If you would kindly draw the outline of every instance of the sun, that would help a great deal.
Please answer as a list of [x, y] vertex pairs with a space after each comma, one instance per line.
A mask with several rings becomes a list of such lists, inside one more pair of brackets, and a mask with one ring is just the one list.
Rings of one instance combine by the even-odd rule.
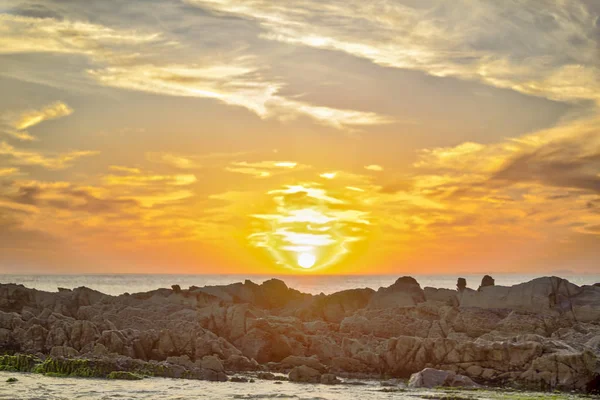
[[309, 253], [300, 253], [298, 256], [297, 262], [299, 266], [305, 269], [309, 269], [314, 266], [315, 262], [316, 262], [316, 258], [313, 254]]
[[355, 248], [353, 244], [367, 239], [370, 230], [371, 218], [365, 199], [369, 197], [362, 189], [343, 185], [339, 187], [334, 185], [328, 186], [313, 182], [303, 182], [278, 188], [267, 192], [267, 200], [261, 213], [252, 213], [252, 230], [248, 238], [253, 246], [264, 248], [273, 258], [276, 264], [297, 271], [313, 272], [327, 268], [339, 262]]

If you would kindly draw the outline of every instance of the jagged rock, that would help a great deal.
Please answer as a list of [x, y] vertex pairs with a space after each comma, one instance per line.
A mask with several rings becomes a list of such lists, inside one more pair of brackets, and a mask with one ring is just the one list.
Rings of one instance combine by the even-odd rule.
[[320, 383], [330, 385], [342, 383], [341, 382], [334, 374], [324, 374], [322, 375], [321, 376]]
[[68, 346], [54, 346], [50, 351], [50, 356], [52, 357], [71, 358], [75, 357], [79, 355], [79, 352], [73, 348]]
[[326, 366], [319, 362], [318, 358], [312, 357], [289, 356], [280, 361], [280, 366], [285, 369], [290, 369], [299, 366], [307, 366], [318, 371], [322, 373], [326, 371]]
[[253, 371], [259, 369], [259, 364], [253, 359], [248, 359], [247, 357], [240, 355], [235, 355], [235, 354], [228, 357], [225, 361], [224, 366], [227, 370], [234, 371]]
[[458, 375], [455, 372], [439, 370], [431, 368], [426, 368], [417, 373], [412, 374], [408, 383], [408, 387], [413, 388], [424, 388], [447, 387], [477, 387], [478, 385], [473, 382], [468, 376]]
[[[103, 377], [113, 371], [138, 371], [157, 376], [217, 380], [228, 379], [223, 371], [286, 371], [293, 367], [298, 380], [306, 367], [317, 372], [318, 377], [301, 378], [319, 382], [336, 382], [328, 373], [363, 378], [386, 375], [406, 378], [427, 367], [454, 372], [458, 385], [462, 375], [490, 385], [515, 386], [541, 390], [589, 391], [600, 386], [598, 363], [600, 349], [600, 286], [575, 286], [557, 277], [540, 278], [513, 287], [485, 286], [478, 291], [465, 288], [462, 292], [443, 289], [421, 288], [413, 278], [403, 277], [387, 288], [349, 290], [329, 295], [314, 296], [297, 292], [278, 280], [271, 280], [259, 285], [248, 281], [238, 284], [181, 290], [162, 289], [129, 295], [110, 296], [85, 288], [50, 293], [26, 288], [20, 285], [0, 285], [0, 352], [10, 353], [29, 352], [59, 360], [75, 359], [80, 361], [53, 361], [44, 367], [51, 371], [74, 371], [78, 374], [88, 373], [91, 367]], [[9, 360], [6, 368], [16, 368], [18, 362]]]
[[418, 282], [413, 277], [401, 277], [394, 284], [386, 288], [380, 288], [372, 297], [368, 305], [369, 308], [375, 309], [395, 307], [412, 306], [425, 301], [425, 295]]
[[457, 296], [457, 292], [454, 290], [446, 289], [442, 288], [440, 289], [429, 287], [424, 287], [424, 294], [427, 301], [440, 302], [452, 306], [458, 306], [459, 302]]
[[321, 373], [314, 369], [303, 365], [293, 368], [288, 377], [291, 382], [314, 383], [321, 383]]
[[213, 356], [206, 356], [202, 358], [201, 363], [201, 368], [206, 369], [218, 372], [224, 372], [224, 367], [222, 363], [217, 357]]
[[478, 291], [482, 291], [480, 290], [485, 287], [493, 286], [495, 285], [495, 281], [491, 276], [487, 275], [485, 275], [482, 279], [482, 281], [480, 287], [479, 286]]
[[268, 372], [260, 372], [257, 374], [257, 378], [259, 379], [268, 380], [274, 380], [276, 379], [276, 375], [272, 373]]
[[[189, 357], [188, 355], [185, 355], [181, 356], [175, 356], [167, 357], [166, 362], [172, 364], [179, 365], [185, 367], [189, 369], [193, 369], [196, 365]], [[203, 364], [199, 363], [201, 367], [201, 365]]]
[[346, 317], [358, 310], [367, 306], [374, 294], [374, 290], [368, 289], [357, 289], [347, 290], [335, 293], [328, 296], [317, 296], [310, 307], [309, 317], [315, 318], [321, 317], [326, 321], [339, 323]]

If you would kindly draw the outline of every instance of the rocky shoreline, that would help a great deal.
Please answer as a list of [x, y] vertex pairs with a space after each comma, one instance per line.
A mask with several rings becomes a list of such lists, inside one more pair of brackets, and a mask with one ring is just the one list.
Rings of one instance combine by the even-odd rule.
[[469, 289], [459, 279], [458, 290], [423, 288], [412, 277], [403, 277], [387, 288], [347, 290], [329, 295], [310, 295], [288, 288], [284, 282], [274, 279], [258, 284], [248, 281], [233, 285], [162, 289], [141, 293], [110, 296], [84, 287], [45, 292], [13, 284], [0, 284], [0, 355], [0, 370], [36, 372], [56, 376], [102, 377], [116, 379], [142, 379], [145, 375], [220, 381], [248, 379], [235, 376], [241, 373], [256, 379], [335, 384], [346, 378], [369, 379], [409, 379], [411, 387], [455, 386], [470, 387], [481, 385], [537, 390], [556, 390], [589, 393], [600, 391], [600, 286], [580, 286], [557, 277], [544, 277], [510, 287], [496, 286], [489, 276], [477, 291]]

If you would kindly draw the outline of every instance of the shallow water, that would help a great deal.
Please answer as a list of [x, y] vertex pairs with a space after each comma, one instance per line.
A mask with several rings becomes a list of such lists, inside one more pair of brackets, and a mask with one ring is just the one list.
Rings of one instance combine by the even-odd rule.
[[[221, 285], [242, 282], [247, 279], [260, 283], [272, 277], [263, 275], [163, 275], [159, 274], [149, 275], [123, 274], [101, 275], [11, 275], [5, 274], [0, 276], [0, 283], [18, 283], [30, 288], [48, 291], [57, 291], [57, 287], [70, 288], [85, 286], [108, 294], [117, 295], [127, 292], [132, 293], [149, 291], [159, 288], [169, 288], [174, 284], [179, 284], [184, 290], [190, 286]], [[386, 287], [394, 283], [400, 275], [342, 275], [318, 276], [296, 275], [274, 276], [285, 281], [288, 286], [302, 292], [315, 294], [322, 293], [328, 294], [343, 290], [368, 287], [376, 290], [380, 287]], [[431, 287], [455, 289], [458, 275], [413, 275], [422, 287]], [[510, 274], [494, 275], [497, 285], [509, 286], [531, 280], [541, 275]], [[600, 281], [600, 274], [584, 274], [580, 275], [560, 275], [577, 285], [592, 284]], [[460, 275], [466, 278], [469, 286], [476, 289], [479, 285], [483, 275]]]
[[[120, 381], [99, 379], [47, 377], [40, 374], [0, 372], [0, 399], [38, 399], [42, 400], [71, 399], [112, 400], [147, 399], [170, 400], [197, 399], [223, 399], [334, 400], [358, 399], [363, 400], [404, 399], [453, 399], [457, 400], [484, 399], [582, 399], [586, 397], [576, 395], [511, 392], [503, 392], [487, 390], [409, 390], [398, 387], [384, 387], [378, 382], [368, 382], [365, 386], [347, 385], [339, 385], [331, 386], [314, 384], [299, 384], [287, 382], [276, 384], [271, 381], [257, 381], [253, 383], [213, 382], [190, 380], [180, 380], [164, 378], [149, 378], [139, 381]], [[6, 380], [12, 377], [17, 378], [18, 382], [7, 384]]]

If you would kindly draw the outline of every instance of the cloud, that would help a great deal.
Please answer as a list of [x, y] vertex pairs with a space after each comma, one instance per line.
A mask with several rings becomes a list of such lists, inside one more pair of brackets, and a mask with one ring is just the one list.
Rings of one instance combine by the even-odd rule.
[[142, 171], [138, 168], [130, 167], [116, 165], [112, 165], [108, 167], [110, 170], [123, 173], [130, 174], [140, 174], [141, 172]]
[[55, 119], [67, 116], [73, 113], [73, 109], [64, 103], [62, 102], [56, 102], [38, 110], [32, 110], [24, 112], [14, 121], [14, 127], [19, 130], [24, 130], [47, 120]]
[[372, 164], [364, 167], [366, 170], [380, 172], [384, 170], [384, 169], [382, 166], [374, 164]]
[[332, 0], [325, 4], [316, 0], [304, 0], [287, 4], [275, 4], [268, 0], [257, 0], [243, 3], [233, 0], [186, 0], [192, 5], [221, 13], [227, 13], [256, 21], [264, 30], [263, 38], [281, 42], [343, 52], [369, 60], [381, 66], [424, 71], [431, 75], [480, 81], [492, 86], [511, 89], [523, 93], [561, 101], [600, 100], [600, 72], [598, 66], [599, 50], [596, 20], [597, 15], [578, 1], [573, 0], [554, 3], [541, 10], [532, 1], [520, 1], [517, 5], [494, 1], [473, 2], [466, 0], [454, 1], [451, 8], [442, 2], [426, 1], [417, 3], [377, 1], [373, 2]]
[[209, 98], [217, 100], [226, 104], [245, 108], [256, 114], [262, 119], [275, 118], [286, 121], [302, 116], [308, 117], [320, 124], [338, 129], [361, 126], [391, 123], [394, 119], [376, 113], [319, 106], [288, 98], [278, 94], [283, 85], [279, 82], [266, 79], [260, 75], [258, 68], [252, 66], [244, 59], [233, 59], [227, 63], [208, 65], [169, 65], [165, 66], [151, 65], [135, 65], [124, 67], [113, 67], [88, 71], [100, 84], [121, 88], [174, 96]]
[[152, 162], [164, 164], [180, 169], [199, 169], [203, 167], [199, 162], [199, 156], [187, 156], [179, 155], [171, 153], [161, 153], [151, 152], [146, 154], [146, 159]]
[[81, 158], [100, 154], [96, 151], [74, 151], [59, 153], [29, 150], [20, 150], [12, 146], [5, 142], [0, 142], [0, 156], [4, 156], [8, 157], [8, 162], [17, 165], [23, 165], [40, 166], [52, 170], [61, 170], [72, 166], [75, 161]]
[[288, 161], [271, 161], [249, 162], [242, 161], [244, 162], [233, 162], [224, 169], [230, 172], [250, 175], [256, 178], [266, 178], [293, 170], [297, 171], [308, 167], [297, 163]]
[[73, 111], [69, 106], [62, 102], [56, 102], [37, 110], [30, 110], [18, 112], [5, 112], [0, 115], [0, 129], [6, 134], [21, 141], [33, 141], [37, 139], [25, 130], [41, 123], [44, 121], [61, 118], [70, 115]]
[[119, 175], [110, 174], [102, 176], [102, 183], [104, 188], [112, 193], [113, 197], [121, 199], [130, 199], [139, 203], [142, 207], [151, 208], [158, 205], [162, 205], [187, 199], [194, 196], [194, 192], [188, 188], [196, 183], [198, 178], [193, 174], [157, 174], [138, 169], [128, 172], [121, 169]]
[[4, 177], [16, 174], [16, 172], [17, 174], [19, 170], [20, 169], [12, 167], [14, 168], [0, 168], [0, 177]]
[[107, 175], [102, 178], [105, 184], [114, 186], [119, 185], [131, 187], [152, 185], [181, 186], [186, 186], [196, 182], [197, 180], [195, 175], [191, 174], [163, 175], [141, 175], [137, 172], [133, 175]]
[[135, 58], [137, 53], [123, 54], [119, 53], [119, 50], [157, 42], [161, 40], [160, 34], [154, 33], [141, 33], [134, 30], [127, 31], [114, 29], [101, 25], [78, 21], [62, 20], [51, 18], [39, 18], [7, 14], [0, 14], [0, 54], [8, 54], [42, 52], [77, 54], [85, 55], [98, 60], [109, 61], [118, 56], [122, 62], [128, 58]]
[[545, 144], [533, 151], [518, 155], [510, 160], [498, 171], [493, 175], [492, 180], [509, 183], [530, 182], [536, 182], [551, 186], [563, 187], [573, 189], [579, 189], [600, 194], [600, 134], [579, 136]]
[[131, 199], [118, 199], [101, 196], [102, 190], [98, 188], [79, 186], [69, 182], [43, 182], [32, 180], [34, 181], [18, 181], [12, 182], [8, 189], [4, 189], [4, 198], [18, 204], [27, 205], [39, 208], [49, 209], [48, 208], [67, 210], [71, 212], [84, 212], [92, 214], [105, 213], [121, 213], [127, 208], [134, 208], [138, 206], [138, 203]]
[[[180, 43], [166, 40], [161, 34], [154, 32], [139, 32], [135, 30], [121, 30], [85, 22], [0, 14], [0, 54], [33, 53], [54, 53], [79, 54], [89, 58], [93, 63], [86, 73], [100, 85], [172, 96], [196, 97], [213, 99], [228, 105], [246, 108], [263, 119], [276, 118], [285, 121], [305, 116], [320, 124], [339, 129], [381, 124], [393, 122], [392, 118], [373, 112], [344, 109], [316, 105], [281, 95], [281, 89], [285, 86], [279, 79], [265, 78], [266, 70], [253, 64], [256, 58], [248, 55], [224, 55], [191, 61], [188, 53], [174, 51], [182, 47]], [[168, 51], [169, 63], [163, 61]], [[23, 140], [28, 140], [22, 133]]]

